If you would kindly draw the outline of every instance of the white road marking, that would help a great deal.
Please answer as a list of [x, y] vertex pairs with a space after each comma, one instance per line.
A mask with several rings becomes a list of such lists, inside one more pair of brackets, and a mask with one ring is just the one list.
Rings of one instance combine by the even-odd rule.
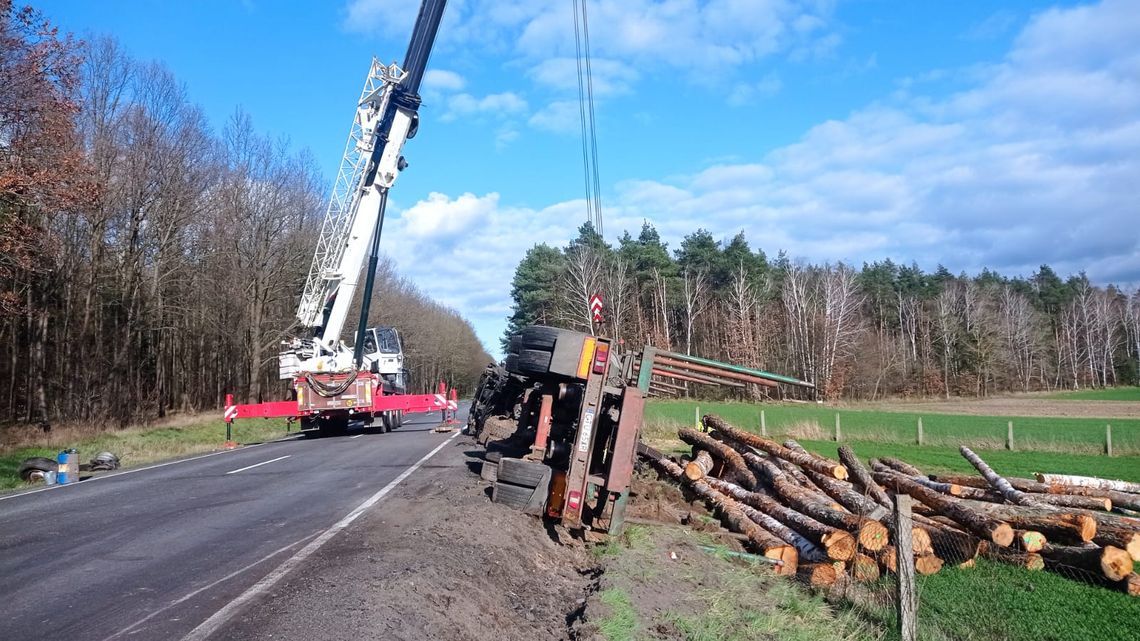
[[365, 434], [359, 434], [349, 437], [350, 440], [358, 438], [364, 435]]
[[318, 532], [305, 537], [280, 548], [257, 560], [211, 583], [191, 592], [161, 608], [152, 612], [143, 618], [111, 635], [103, 641], [108, 641], [132, 631], [154, 617], [170, 609], [179, 605], [201, 593], [244, 573], [256, 566], [317, 536]]
[[247, 603], [271, 588], [286, 575], [324, 545], [330, 539], [353, 522], [367, 510], [381, 500], [393, 489], [453, 440], [460, 432], [456, 432], [415, 463], [303, 548], [272, 571], [257, 583], [220, 609], [185, 636], [182, 641], [202, 641], [206, 639], [226, 623]]
[[267, 464], [282, 460], [291, 457], [291, 455], [286, 455], [258, 463], [251, 465], [227, 472], [226, 473], [227, 475], [236, 473], [251, 469]]

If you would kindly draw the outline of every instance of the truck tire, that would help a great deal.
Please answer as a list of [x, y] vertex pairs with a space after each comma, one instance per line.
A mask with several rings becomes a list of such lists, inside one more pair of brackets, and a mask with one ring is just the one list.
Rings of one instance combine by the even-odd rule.
[[509, 339], [507, 352], [513, 354], [518, 354], [523, 347], [522, 336], [518, 334], [516, 334]]
[[570, 340], [579, 343], [587, 335], [577, 331], [538, 325], [524, 327], [518, 335], [521, 339], [521, 348], [526, 349], [536, 349], [548, 351], [552, 351], [559, 340]]
[[520, 370], [518, 368], [518, 354], [508, 354], [505, 359], [504, 364], [505, 369], [509, 372], [514, 373], [520, 373]]
[[546, 374], [550, 371], [551, 357], [551, 352], [529, 349], [524, 349], [518, 356], [518, 368], [521, 373], [541, 376]]
[[522, 487], [505, 483], [501, 480], [497, 480], [494, 485], [492, 496], [492, 502], [498, 503], [514, 509], [523, 510], [527, 507], [536, 489], [529, 487]]
[[501, 481], [522, 487], [534, 488], [538, 486], [550, 469], [547, 465], [532, 461], [505, 457], [499, 460], [497, 478]]
[[39, 472], [44, 473], [58, 471], [58, 462], [53, 459], [45, 457], [35, 457], [24, 460], [20, 465], [18, 469], [18, 474], [21, 479], [25, 481], [30, 481], [34, 472]]

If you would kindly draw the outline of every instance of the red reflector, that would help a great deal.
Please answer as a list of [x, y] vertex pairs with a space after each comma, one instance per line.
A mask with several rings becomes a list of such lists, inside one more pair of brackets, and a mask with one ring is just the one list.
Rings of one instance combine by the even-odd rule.
[[593, 368], [593, 372], [596, 374], [600, 374], [604, 372], [608, 358], [609, 349], [610, 347], [608, 343], [603, 343], [599, 342], [596, 347]]
[[581, 493], [577, 491], [570, 491], [568, 498], [568, 505], [570, 509], [575, 511], [579, 509], [581, 504]]

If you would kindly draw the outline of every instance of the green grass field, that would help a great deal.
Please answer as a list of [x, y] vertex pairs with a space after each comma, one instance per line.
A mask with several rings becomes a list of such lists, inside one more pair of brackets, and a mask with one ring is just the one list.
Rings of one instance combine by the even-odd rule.
[[[124, 467], [134, 467], [158, 461], [212, 451], [221, 447], [225, 439], [225, 426], [222, 420], [205, 420], [178, 427], [137, 428], [91, 433], [73, 430], [61, 430], [48, 435], [39, 442], [23, 446], [0, 449], [0, 491], [27, 485], [17, 475], [19, 465], [27, 458], [41, 456], [53, 458], [63, 449], [77, 448], [81, 462], [85, 462], [100, 452], [108, 451], [117, 455]], [[285, 422], [281, 420], [253, 420], [236, 422], [233, 436], [238, 442], [251, 443], [279, 438], [285, 435]]]
[[[938, 641], [1083, 641], [1090, 639], [1117, 641], [1136, 638], [1135, 621], [1140, 621], [1140, 600], [1049, 572], [1032, 572], [979, 559], [975, 569], [946, 568], [932, 576], [918, 577], [920, 639]], [[958, 444], [976, 445], [980, 455], [999, 472], [1008, 476], [1029, 476], [1038, 471], [1100, 476], [1140, 482], [1140, 458], [1136, 441], [1137, 421], [1112, 421], [1114, 442], [1118, 433], [1128, 434], [1130, 455], [1109, 457], [1100, 454], [1093, 433], [1104, 434], [1097, 420], [1031, 418], [1036, 434], [1026, 443], [1015, 437], [1015, 445], [1040, 449], [1011, 451], [1003, 450], [1006, 417], [987, 417], [923, 414], [927, 445], [914, 444], [914, 424], [918, 414], [841, 410], [843, 444], [851, 446], [861, 459], [883, 456], [899, 457], [927, 472], [975, 472], [957, 450]], [[653, 400], [646, 409], [645, 439], [668, 451], [689, 452], [689, 447], [676, 438], [677, 427], [693, 425], [695, 408], [717, 414], [740, 427], [759, 432], [759, 406], [737, 403], [703, 403]], [[805, 448], [835, 459], [837, 443], [831, 440], [835, 410], [806, 405], [764, 406], [768, 434], [779, 440], [793, 435]], [[889, 608], [879, 609], [857, 605], [854, 610], [892, 630], [894, 616]], [[997, 436], [986, 435], [986, 428], [1000, 432]], [[1071, 442], [1073, 452], [1062, 449]], [[931, 425], [937, 430], [932, 439]]]
[[1140, 387], [1117, 387], [1113, 388], [1084, 390], [1069, 392], [1064, 392], [1048, 395], [1047, 398], [1065, 400], [1123, 401], [1140, 402]]
[[791, 437], [810, 440], [823, 440], [833, 438], [836, 412], [840, 414], [841, 431], [843, 440], [894, 443], [915, 443], [918, 419], [922, 418], [925, 444], [933, 446], [954, 446], [965, 445], [982, 449], [1000, 449], [1004, 447], [1008, 421], [1014, 422], [1014, 449], [1047, 452], [1095, 454], [1103, 452], [1106, 424], [1111, 424], [1115, 454], [1140, 456], [1140, 419], [1119, 419], [982, 416], [841, 409], [809, 404], [772, 404], [761, 406], [743, 403], [698, 403], [686, 401], [653, 401], [646, 408], [646, 422], [667, 420], [690, 425], [694, 423], [694, 409], [699, 405], [701, 413], [715, 413], [739, 427], [758, 430], [762, 409], [769, 434], [781, 438]]

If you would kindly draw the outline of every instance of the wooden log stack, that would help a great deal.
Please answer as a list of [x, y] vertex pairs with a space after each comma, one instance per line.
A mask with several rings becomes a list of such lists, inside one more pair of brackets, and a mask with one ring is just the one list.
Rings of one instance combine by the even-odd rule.
[[[945, 567], [965, 570], [975, 566], [977, 557], [1034, 570], [1047, 570], [1140, 597], [1140, 577], [1132, 570], [1131, 561], [1140, 561], [1140, 520], [1125, 515], [1140, 506], [1140, 484], [1041, 473], [1036, 480], [1003, 476], [967, 447], [959, 449], [979, 475], [927, 475], [913, 465], [898, 459], [873, 460], [868, 467], [847, 445], [838, 448], [838, 462], [807, 450], [792, 440], [780, 443], [732, 425], [713, 414], [701, 419], [709, 434], [682, 428], [678, 436], [694, 448], [692, 458], [679, 463], [646, 448], [642, 453], [669, 478], [684, 485], [719, 514], [725, 525], [746, 538], [759, 553], [779, 561], [777, 572], [797, 576], [813, 586], [826, 587], [849, 579], [858, 582], [875, 581], [881, 572], [896, 573], [900, 551], [892, 512], [893, 494], [904, 493], [914, 499], [911, 536], [901, 536], [918, 574], [934, 574]], [[1115, 507], [1124, 508], [1124, 514], [1111, 512]]]

